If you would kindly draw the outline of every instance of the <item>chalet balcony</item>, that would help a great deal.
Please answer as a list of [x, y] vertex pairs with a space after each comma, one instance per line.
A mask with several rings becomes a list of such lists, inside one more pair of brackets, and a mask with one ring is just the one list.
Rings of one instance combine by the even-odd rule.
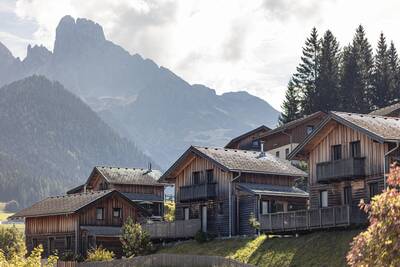
[[216, 183], [205, 183], [203, 184], [198, 184], [180, 187], [179, 192], [179, 200], [182, 202], [189, 201], [193, 201], [206, 199], [216, 197]]
[[365, 158], [347, 158], [349, 159], [344, 159], [326, 162], [317, 163], [316, 170], [317, 182], [322, 183], [327, 183], [333, 181], [337, 181], [349, 179], [365, 175]]

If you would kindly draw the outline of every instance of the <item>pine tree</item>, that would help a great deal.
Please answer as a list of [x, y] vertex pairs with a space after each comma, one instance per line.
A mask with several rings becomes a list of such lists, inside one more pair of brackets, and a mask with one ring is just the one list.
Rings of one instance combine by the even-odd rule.
[[343, 49], [341, 60], [340, 69], [340, 84], [338, 96], [339, 102], [339, 106], [338, 110], [343, 111], [350, 112], [354, 111], [354, 102], [355, 104], [360, 97], [354, 92], [362, 92], [361, 83], [361, 79], [359, 67], [357, 63], [357, 53], [355, 47], [351, 45], [349, 45]]
[[287, 91], [286, 89], [285, 99], [282, 105], [282, 112], [279, 119], [279, 124], [282, 125], [291, 121], [299, 118], [300, 116], [299, 107], [300, 103], [298, 93], [298, 88], [296, 88], [295, 83], [292, 78], [288, 84]]
[[364, 28], [360, 24], [356, 31], [353, 41], [354, 50], [356, 58], [359, 73], [360, 77], [359, 84], [356, 84], [353, 90], [355, 97], [354, 108], [353, 112], [366, 113], [372, 110], [372, 101], [374, 92], [373, 87], [373, 81], [372, 77], [373, 69], [373, 59], [372, 50], [371, 46], [366, 38]]
[[374, 92], [373, 103], [373, 108], [381, 108], [388, 105], [390, 101], [391, 95], [390, 91], [391, 89], [391, 78], [389, 62], [388, 51], [386, 42], [386, 38], [384, 36], [381, 32], [379, 39], [376, 53], [374, 62], [373, 83], [374, 87], [373, 88]]
[[334, 36], [331, 31], [327, 30], [324, 36], [321, 43], [321, 52], [319, 58], [319, 71], [318, 76], [316, 82], [316, 109], [315, 111], [319, 110], [324, 111], [336, 110], [338, 107], [339, 71], [339, 44]]
[[294, 74], [293, 81], [300, 88], [301, 92], [300, 99], [300, 112], [304, 115], [313, 113], [317, 110], [316, 105], [318, 104], [314, 101], [317, 99], [316, 92], [316, 82], [318, 75], [319, 69], [319, 65], [318, 61], [320, 52], [320, 41], [318, 35], [317, 29], [314, 27], [311, 32], [311, 36], [306, 39], [305, 45], [302, 51], [301, 62], [297, 68], [297, 72], [298, 73]]
[[389, 90], [390, 98], [390, 102], [389, 104], [395, 103], [400, 101], [400, 69], [398, 56], [397, 51], [394, 45], [393, 40], [390, 45], [390, 47], [388, 51], [388, 57], [389, 65], [390, 79], [391, 81]]

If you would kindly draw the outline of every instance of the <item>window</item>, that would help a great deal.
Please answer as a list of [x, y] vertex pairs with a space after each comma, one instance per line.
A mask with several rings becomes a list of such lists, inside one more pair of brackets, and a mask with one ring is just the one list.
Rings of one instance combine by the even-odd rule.
[[262, 215], [267, 214], [269, 213], [269, 201], [261, 201], [261, 210], [260, 208], [261, 214], [264, 214]]
[[192, 173], [193, 175], [193, 184], [200, 184], [200, 173], [201, 172], [197, 171]]
[[355, 158], [360, 157], [361, 157], [361, 150], [360, 141], [353, 141], [355, 142], [351, 142], [350, 145], [351, 153], [351, 157]]
[[184, 220], [189, 220], [189, 209], [190, 208], [186, 207], [184, 208], [183, 209], [184, 216]]
[[369, 195], [370, 199], [379, 193], [378, 184], [377, 182], [373, 182], [375, 183], [370, 183], [369, 186]]
[[279, 212], [284, 212], [284, 203], [280, 201], [272, 201], [271, 204], [271, 211], [272, 213]]
[[96, 208], [96, 219], [99, 220], [103, 220], [104, 218], [104, 208]]
[[275, 154], [277, 155], [275, 156], [279, 158], [280, 156], [280, 152], [278, 151], [277, 150]]
[[49, 240], [49, 244], [48, 248], [49, 254], [52, 254], [54, 252], [55, 248], [55, 242], [54, 237], [49, 237], [48, 242]]
[[217, 210], [218, 214], [219, 215], [223, 215], [224, 211], [223, 210], [223, 202], [219, 202], [218, 205], [218, 212]]
[[258, 148], [259, 146], [259, 140], [253, 140], [252, 143], [252, 147], [254, 148]]
[[290, 152], [290, 150], [291, 149], [287, 148], [285, 150], [285, 158], [287, 158]]
[[332, 160], [340, 160], [342, 157], [342, 146], [340, 145], [335, 145], [331, 147], [332, 151]]
[[308, 135], [312, 133], [314, 129], [314, 126], [313, 125], [310, 125], [306, 126], [306, 134]]
[[352, 190], [351, 186], [347, 186], [345, 187], [344, 188], [344, 199], [343, 197], [344, 203], [342, 204], [347, 205], [351, 205], [352, 197]]
[[328, 207], [328, 191], [326, 190], [322, 190], [324, 191], [320, 191], [320, 206], [321, 208], [326, 207]]
[[210, 169], [206, 171], [207, 180], [207, 184], [208, 182], [209, 184], [214, 182], [213, 169]]
[[122, 217], [122, 209], [120, 208], [113, 208], [113, 217], [116, 218], [121, 219]]
[[71, 236], [67, 236], [65, 241], [66, 245], [66, 249], [68, 250], [72, 249], [72, 238]]

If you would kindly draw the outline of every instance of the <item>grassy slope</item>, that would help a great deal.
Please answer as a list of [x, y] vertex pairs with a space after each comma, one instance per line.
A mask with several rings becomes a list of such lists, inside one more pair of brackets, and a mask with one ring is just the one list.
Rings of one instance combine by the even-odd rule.
[[160, 250], [160, 253], [175, 253], [190, 254], [217, 255], [232, 258], [259, 266], [277, 266], [281, 267], [290, 266], [316, 266], [320, 267], [325, 266], [329, 267], [342, 266], [346, 266], [345, 261], [345, 256], [349, 248], [349, 244], [352, 239], [359, 231], [353, 230], [343, 231], [320, 232], [303, 235], [299, 237], [283, 238], [261, 236], [255, 239], [242, 239], [220, 240], [211, 241], [204, 244], [199, 244], [194, 241], [187, 242]]
[[[14, 214], [4, 211], [5, 205], [5, 203], [0, 202], [0, 221], [5, 221], [10, 216]], [[15, 226], [16, 228], [22, 230], [20, 231], [24, 231], [24, 224], [16, 224]], [[0, 227], [13, 227], [13, 224], [0, 224]]]

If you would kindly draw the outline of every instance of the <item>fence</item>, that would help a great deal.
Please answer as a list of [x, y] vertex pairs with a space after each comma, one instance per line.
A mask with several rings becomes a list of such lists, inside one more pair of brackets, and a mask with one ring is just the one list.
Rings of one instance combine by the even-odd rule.
[[366, 214], [361, 212], [358, 207], [346, 206], [337, 206], [335, 207], [331, 207], [316, 209], [274, 213], [266, 215], [261, 215], [260, 219], [261, 229], [265, 232], [283, 232], [324, 228], [348, 226], [352, 224], [361, 224], [366, 222]]
[[172, 222], [154, 222], [141, 225], [143, 229], [146, 230], [153, 239], [167, 239], [188, 238], [193, 237], [201, 228], [201, 224], [200, 219], [193, 219], [189, 220], [179, 220]]
[[236, 261], [232, 259], [227, 259], [222, 257], [216, 256], [195, 255], [167, 254], [153, 254], [146, 256], [142, 256], [129, 259], [120, 259], [107, 262], [84, 262], [80, 263], [70, 262], [66, 262], [69, 264], [76, 264], [74, 265], [65, 265], [64, 266], [65, 262], [59, 262], [56, 267], [127, 267], [135, 266], [146, 267], [217, 267], [252, 267], [253, 265], [243, 263]]

